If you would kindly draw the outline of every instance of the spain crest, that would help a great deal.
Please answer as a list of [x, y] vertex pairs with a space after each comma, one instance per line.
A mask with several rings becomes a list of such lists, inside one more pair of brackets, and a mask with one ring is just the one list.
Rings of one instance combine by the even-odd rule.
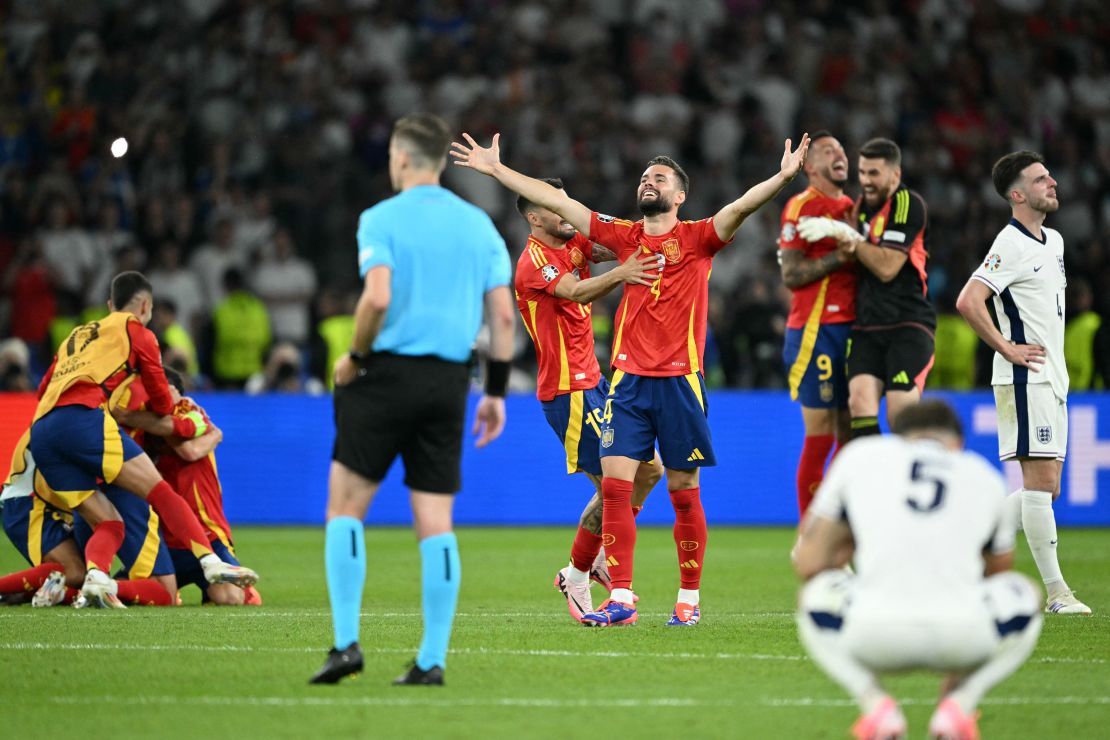
[[603, 431], [601, 442], [602, 447], [607, 448], [612, 446], [614, 439], [615, 434], [613, 428], [608, 428]]
[[570, 259], [573, 265], [578, 268], [582, 268], [585, 264], [586, 260], [579, 248], [575, 247], [570, 252]]
[[679, 243], [677, 239], [672, 238], [664, 241], [661, 246], [662, 252], [668, 261], [673, 264], [677, 263], [681, 258], [681, 251]]

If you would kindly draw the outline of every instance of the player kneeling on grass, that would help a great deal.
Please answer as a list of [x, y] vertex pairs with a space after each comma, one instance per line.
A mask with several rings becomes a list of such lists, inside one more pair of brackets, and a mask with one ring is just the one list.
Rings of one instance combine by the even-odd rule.
[[27, 446], [28, 436], [26, 432], [15, 448], [9, 477], [0, 495], [5, 533], [32, 567], [0, 578], [0, 603], [11, 605], [29, 602], [37, 608], [72, 602], [75, 606], [122, 607], [127, 603], [135, 605], [170, 605], [177, 589], [168, 552], [157, 534], [157, 519], [141, 499], [108, 487], [107, 497], [119, 503], [125, 535], [117, 554], [123, 567], [116, 575], [117, 590], [101, 599], [82, 599], [77, 590], [86, 578], [86, 567], [83, 550], [92, 530], [71, 512], [48, 504], [45, 499], [54, 495], [36, 469], [33, 457]]
[[[222, 490], [217, 471], [214, 450], [223, 438], [222, 432], [213, 424], [203, 409], [190, 398], [183, 396], [184, 385], [181, 375], [166, 367], [166, 375], [174, 405], [171, 418], [188, 418], [199, 414], [208, 430], [203, 436], [187, 440], [162, 434], [162, 438], [148, 438], [148, 448], [161, 475], [185, 501], [201, 523], [213, 552], [225, 563], [240, 565], [235, 555], [231, 529], [223, 511]], [[202, 602], [218, 605], [262, 605], [261, 597], [253, 586], [241, 587], [232, 583], [209, 583], [186, 543], [169, 533], [165, 533], [179, 588], [195, 584], [203, 593]], [[165, 431], [163, 418], [144, 411], [117, 409], [112, 410], [116, 419], [125, 426], [141, 428], [158, 435]]]
[[[1026, 576], [1011, 572], [1016, 524], [1005, 502], [1006, 486], [999, 473], [975, 454], [963, 451], [962, 426], [952, 409], [943, 402], [930, 400], [903, 410], [892, 420], [895, 436], [860, 439], [845, 448], [835, 460], [805, 518], [794, 567], [806, 583], [800, 593], [797, 620], [801, 640], [816, 663], [855, 698], [863, 713], [852, 729], [858, 739], [906, 737], [906, 720], [895, 700], [880, 687], [879, 675], [909, 670], [931, 670], [945, 674], [940, 701], [929, 724], [929, 737], [950, 740], [978, 739], [976, 708], [985, 693], [1019, 668], [1033, 651], [1042, 626], [1039, 589]], [[840, 569], [854, 555], [858, 576]]]

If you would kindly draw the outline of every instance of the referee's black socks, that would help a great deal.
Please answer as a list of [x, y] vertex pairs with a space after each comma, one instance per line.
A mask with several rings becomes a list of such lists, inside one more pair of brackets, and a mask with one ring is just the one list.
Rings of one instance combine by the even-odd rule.
[[882, 435], [877, 416], [866, 416], [864, 417], [853, 417], [850, 424], [851, 432], [851, 438], [856, 439], [867, 436], [874, 435]]

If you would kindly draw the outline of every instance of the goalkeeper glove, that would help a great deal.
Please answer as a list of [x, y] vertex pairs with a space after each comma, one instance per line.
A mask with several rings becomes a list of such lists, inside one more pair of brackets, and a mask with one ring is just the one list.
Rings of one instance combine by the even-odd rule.
[[854, 229], [844, 222], [825, 217], [802, 217], [798, 223], [798, 234], [807, 241], [814, 242], [826, 238], [841, 240], [857, 241], [862, 239], [861, 235]]

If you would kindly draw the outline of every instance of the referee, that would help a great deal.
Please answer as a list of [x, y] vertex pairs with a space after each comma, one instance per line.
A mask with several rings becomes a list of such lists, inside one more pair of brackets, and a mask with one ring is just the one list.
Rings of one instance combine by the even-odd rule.
[[412, 667], [395, 684], [443, 685], [447, 651], [461, 577], [456, 537], [452, 530], [453, 495], [460, 489], [460, 461], [468, 385], [468, 360], [486, 307], [491, 328], [490, 360], [485, 393], [478, 404], [474, 428], [479, 448], [500, 436], [505, 422], [504, 402], [513, 343], [514, 308], [510, 290], [510, 262], [506, 246], [487, 214], [439, 185], [451, 136], [444, 120], [422, 114], [401, 118], [394, 126], [389, 147], [389, 175], [396, 195], [361, 213], [357, 231], [359, 269], [365, 285], [355, 312], [355, 330], [352, 349], [337, 362], [334, 370], [336, 439], [329, 479], [325, 558], [335, 642], [323, 667], [309, 683], [333, 683], [364, 668], [359, 643], [359, 620], [366, 569], [363, 520], [384, 476], [398, 454], [403, 461], [422, 562], [423, 639]]

